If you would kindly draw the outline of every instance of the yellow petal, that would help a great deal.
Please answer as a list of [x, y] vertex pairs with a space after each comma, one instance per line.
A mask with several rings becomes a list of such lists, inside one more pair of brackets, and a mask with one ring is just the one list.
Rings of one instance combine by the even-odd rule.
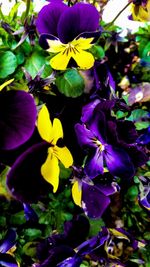
[[49, 113], [47, 108], [44, 104], [40, 111], [38, 115], [37, 126], [39, 133], [42, 138], [43, 139], [48, 142], [51, 142], [53, 138], [52, 123], [51, 124]]
[[130, 241], [128, 237], [124, 234], [117, 230], [110, 228], [109, 227], [109, 232], [114, 235], [114, 236], [118, 238], [122, 238], [127, 240]]
[[92, 42], [94, 38], [82, 38], [82, 37], [78, 39], [74, 39], [71, 43], [71, 45], [76, 46], [74, 47], [80, 50], [86, 50], [92, 47], [93, 44], [90, 43]]
[[80, 187], [78, 181], [75, 181], [72, 187], [72, 196], [75, 203], [77, 205], [81, 207], [81, 202], [82, 192]]
[[0, 91], [5, 87], [10, 84], [15, 80], [13, 79], [11, 79], [7, 81], [1, 85], [0, 86]]
[[54, 153], [56, 157], [60, 160], [65, 167], [65, 168], [69, 168], [73, 163], [73, 158], [69, 150], [65, 145], [65, 147], [61, 147], [61, 148], [57, 146], [55, 146], [54, 149]]
[[48, 47], [47, 51], [50, 52], [56, 53], [64, 51], [66, 47], [66, 45], [62, 43], [58, 40], [48, 40], [47, 38], [48, 45], [49, 43], [49, 49]]
[[41, 173], [44, 179], [53, 186], [53, 192], [55, 193], [57, 191], [59, 183], [59, 172], [60, 172], [58, 159], [55, 157], [50, 148], [48, 151], [48, 156], [45, 162], [42, 166], [41, 169]]
[[59, 53], [50, 60], [50, 64], [53, 69], [60, 70], [66, 70], [68, 64], [71, 57], [71, 56], [70, 52], [69, 54], [61, 52], [62, 53]]
[[94, 59], [93, 55], [89, 52], [88, 52], [81, 50], [79, 52], [72, 54], [72, 56], [76, 62], [78, 66], [82, 69], [91, 69], [89, 68], [93, 67], [94, 63]]
[[63, 138], [63, 132], [62, 125], [59, 119], [55, 118], [53, 122], [53, 142], [51, 142], [55, 145], [57, 142], [59, 138]]

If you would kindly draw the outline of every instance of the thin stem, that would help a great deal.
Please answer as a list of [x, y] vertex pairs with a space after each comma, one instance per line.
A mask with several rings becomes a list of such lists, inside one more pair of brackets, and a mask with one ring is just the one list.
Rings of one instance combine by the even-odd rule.
[[29, 13], [30, 8], [31, 0], [25, 0], [27, 1], [26, 5], [26, 9], [24, 17], [24, 19], [26, 19]]
[[115, 17], [112, 21], [107, 24], [106, 27], [107, 27], [113, 24], [122, 13], [133, 1], [134, 0], [130, 0], [123, 8]]

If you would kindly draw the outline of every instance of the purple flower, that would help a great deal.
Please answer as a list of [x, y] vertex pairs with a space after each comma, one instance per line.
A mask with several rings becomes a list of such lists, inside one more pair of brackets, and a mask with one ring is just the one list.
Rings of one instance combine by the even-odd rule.
[[40, 34], [40, 45], [52, 53], [58, 53], [50, 61], [50, 65], [55, 69], [61, 70], [65, 70], [71, 58], [73, 58], [81, 69], [87, 69], [91, 68], [94, 64], [94, 58], [92, 54], [85, 51], [91, 47], [94, 41], [94, 39], [100, 35], [100, 32], [96, 31], [99, 27], [99, 14], [95, 7], [89, 4], [79, 3], [75, 4], [73, 7], [69, 7], [59, 1], [53, 2], [48, 5], [44, 6], [38, 15], [36, 23], [37, 29]]
[[137, 134], [133, 123], [128, 121], [124, 121], [118, 120], [114, 117], [111, 116], [111, 111], [115, 106], [117, 102], [115, 101], [96, 100], [83, 108], [82, 118], [82, 122], [80, 125], [79, 123], [75, 125], [75, 129], [77, 136], [79, 144], [83, 149], [85, 149], [88, 155], [85, 165], [85, 171], [87, 175], [91, 178], [93, 178], [100, 174], [104, 173], [104, 166], [106, 165], [111, 174], [118, 177], [125, 178], [129, 178], [133, 176], [135, 172], [135, 167], [140, 166], [146, 162], [147, 158], [144, 152], [140, 150], [136, 144]]
[[86, 215], [90, 217], [91, 218], [96, 218], [101, 217], [103, 213], [106, 209], [108, 206], [110, 202], [110, 198], [109, 196], [113, 194], [117, 191], [118, 191], [118, 187], [117, 185], [113, 180], [110, 174], [109, 173], [105, 173], [95, 179], [91, 180], [90, 179], [86, 174], [82, 168], [73, 167], [74, 171], [73, 180], [72, 195], [75, 203], [81, 207], [82, 207]]
[[11, 255], [9, 254], [9, 250], [15, 246], [16, 242], [16, 233], [13, 229], [9, 229], [4, 239], [0, 243], [0, 265], [6, 267], [19, 267], [19, 263], [17, 263], [16, 259]]
[[140, 190], [139, 197], [139, 202], [143, 207], [149, 211], [150, 211], [150, 186], [148, 178], [144, 177], [140, 177], [140, 181], [139, 190]]
[[4, 90], [0, 92], [0, 149], [7, 150], [13, 149], [21, 145], [27, 141], [31, 136], [32, 135], [35, 128], [36, 114], [36, 106], [33, 97], [29, 94], [23, 91], [15, 91], [17, 90], [5, 91]]

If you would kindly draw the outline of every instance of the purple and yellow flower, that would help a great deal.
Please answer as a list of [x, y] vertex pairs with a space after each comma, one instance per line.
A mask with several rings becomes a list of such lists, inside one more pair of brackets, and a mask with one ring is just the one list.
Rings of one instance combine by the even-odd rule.
[[133, 20], [138, 21], [144, 22], [149, 21], [150, 21], [150, 1], [148, 0], [134, 0], [132, 4], [131, 10], [132, 14], [131, 16]]
[[55, 118], [52, 124], [50, 119], [48, 110], [44, 104], [39, 113], [37, 121], [37, 126], [39, 133], [41, 137], [41, 141], [33, 145], [21, 154], [14, 163], [11, 168], [7, 176], [7, 184], [8, 188], [11, 192], [14, 197], [25, 203], [29, 203], [36, 202], [45, 192], [50, 191], [52, 186], [54, 194], [57, 191], [59, 183], [59, 175], [60, 171], [59, 162], [61, 162], [67, 169], [73, 164], [73, 160], [72, 156], [70, 152], [66, 146], [59, 145], [59, 141], [63, 138], [63, 131], [61, 123], [59, 119]]
[[86, 174], [84, 171], [84, 169], [73, 166], [74, 172], [73, 184], [72, 189], [72, 196], [75, 203], [77, 205], [83, 208], [85, 214], [91, 218], [100, 218], [110, 203], [110, 196], [119, 190], [117, 183], [113, 182], [111, 175], [107, 172], [100, 176], [95, 179], [91, 180]]
[[82, 69], [87, 69], [91, 68], [94, 64], [94, 58], [91, 53], [86, 51], [92, 47], [95, 37], [101, 33], [98, 31], [99, 25], [99, 14], [95, 7], [89, 4], [78, 3], [71, 7], [69, 7], [60, 1], [54, 2], [54, 1], [48, 5], [44, 6], [38, 15], [36, 23], [37, 29], [40, 34], [40, 43], [42, 47], [47, 49], [48, 52], [56, 54], [50, 61], [50, 65], [57, 70], [65, 70], [67, 67], [71, 59], [74, 59], [78, 66]]
[[5, 150], [10, 150], [15, 148], [21, 145], [27, 141], [31, 136], [32, 135], [35, 128], [36, 114], [36, 106], [34, 100], [32, 96], [26, 92], [18, 90], [19, 91], [15, 90], [6, 91], [4, 88], [12, 82], [14, 80], [9, 80], [0, 86], [0, 149]]
[[149, 179], [145, 177], [140, 177], [139, 194], [139, 202], [143, 207], [149, 211], [150, 211], [150, 186]]
[[0, 241], [0, 265], [6, 267], [18, 267], [20, 266], [18, 262], [17, 262], [15, 258], [12, 254], [14, 254], [11, 252], [15, 250], [16, 238], [16, 233], [13, 229], [9, 229], [7, 233], [4, 239], [5, 240]]
[[83, 108], [82, 121], [81, 125], [79, 123], [75, 125], [75, 129], [77, 136], [79, 145], [85, 150], [88, 156], [85, 165], [85, 171], [87, 175], [91, 178], [93, 178], [100, 174], [104, 173], [104, 166], [106, 166], [112, 175], [115, 176], [125, 178], [129, 178], [133, 176], [135, 172], [135, 167], [143, 165], [148, 160], [145, 154], [136, 144], [137, 134], [133, 123], [128, 121], [124, 121], [118, 120], [114, 117], [112, 117], [111, 112], [115, 105], [115, 101], [96, 100], [91, 103], [87, 105]]

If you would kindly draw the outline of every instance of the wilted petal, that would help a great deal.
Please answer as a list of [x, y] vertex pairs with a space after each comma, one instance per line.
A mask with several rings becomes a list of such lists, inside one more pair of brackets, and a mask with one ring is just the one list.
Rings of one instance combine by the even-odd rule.
[[91, 218], [97, 218], [101, 217], [103, 213], [108, 206], [110, 202], [110, 201], [109, 197], [105, 196], [98, 188], [99, 187], [89, 185], [85, 183], [83, 183], [82, 188], [82, 206], [87, 216], [88, 216]]
[[96, 31], [99, 25], [99, 14], [97, 10], [93, 5], [81, 3], [77, 3], [72, 7], [64, 11], [64, 12], [60, 18], [58, 25], [58, 36], [62, 43], [67, 43], [74, 40], [78, 35], [84, 32], [92, 32]]
[[97, 149], [93, 149], [89, 155], [87, 160], [86, 162], [85, 169], [85, 173], [91, 178], [93, 178], [97, 176], [98, 175], [103, 173], [103, 158], [102, 154], [99, 149], [98, 147]]
[[29, 94], [23, 91], [22, 91], [10, 90], [12, 91], [2, 92], [0, 95], [0, 148], [6, 150], [13, 149], [26, 142], [31, 136], [33, 132], [35, 127], [36, 113], [36, 106], [33, 97]]
[[57, 3], [53, 1], [53, 3], [48, 5], [44, 6], [39, 13], [36, 21], [36, 25], [37, 29], [40, 34], [51, 34], [55, 36], [57, 36], [57, 28], [58, 22], [60, 18], [60, 17], [65, 10], [68, 9], [68, 6], [62, 3], [57, 2]]
[[104, 157], [108, 168], [110, 172], [112, 175], [121, 177], [126, 178], [131, 178], [134, 174], [135, 172], [134, 167], [130, 158], [126, 152], [122, 149], [117, 147], [114, 147], [110, 145], [107, 145], [106, 149], [104, 153]]
[[9, 229], [4, 239], [4, 240], [1, 241], [0, 246], [0, 253], [5, 253], [16, 244], [16, 233], [13, 229]]
[[40, 199], [41, 196], [52, 189], [50, 185], [44, 180], [42, 175], [41, 172], [41, 167], [42, 165], [45, 161], [47, 156], [48, 144], [44, 142], [43, 143], [37, 144], [33, 146], [27, 150], [22, 154], [17, 159], [10, 170], [7, 176], [7, 184], [8, 188], [14, 197], [21, 201], [25, 203], [30, 203], [35, 202]]

